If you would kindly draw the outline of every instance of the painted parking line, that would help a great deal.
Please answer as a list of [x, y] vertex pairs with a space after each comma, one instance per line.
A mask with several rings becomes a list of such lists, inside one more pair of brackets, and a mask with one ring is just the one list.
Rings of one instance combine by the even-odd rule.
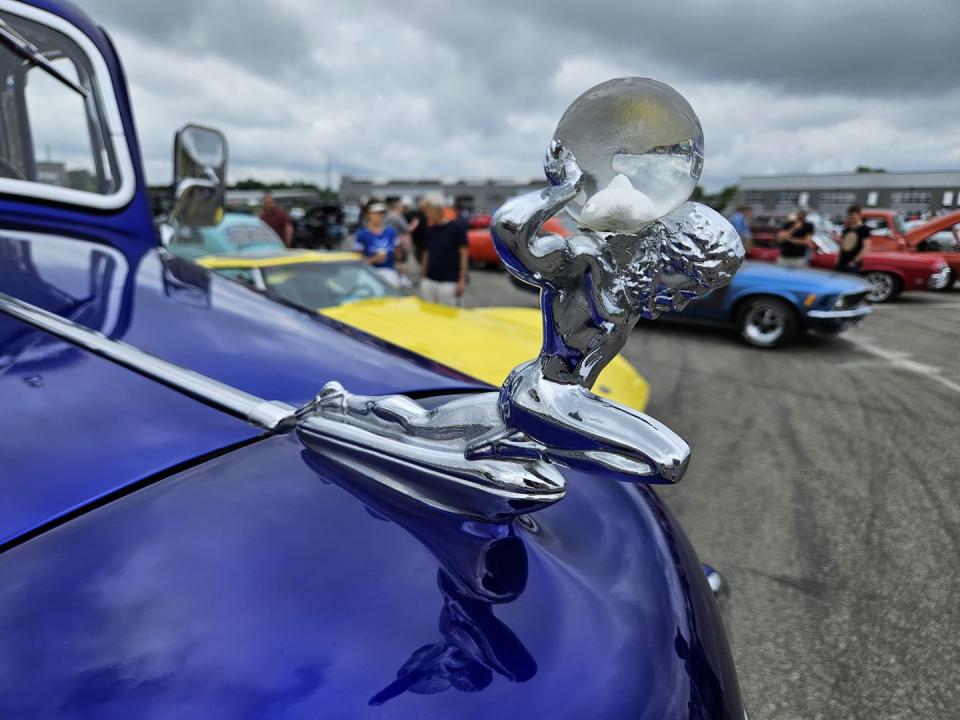
[[923, 303], [919, 303], [913, 306], [908, 306], [904, 305], [888, 308], [891, 310], [904, 309], [908, 311], [912, 311], [916, 308], [931, 309], [939, 309], [946, 308], [957, 309], [960, 305], [960, 301], [955, 302], [943, 302]]
[[[860, 335], [851, 335], [846, 339], [861, 351], [877, 358], [877, 362], [892, 368], [920, 375], [960, 394], [960, 384], [943, 375], [943, 370], [936, 366], [914, 360], [909, 352], [891, 350], [879, 346], [874, 339]], [[840, 367], [848, 368], [865, 365], [865, 361], [854, 361], [839, 364]]]

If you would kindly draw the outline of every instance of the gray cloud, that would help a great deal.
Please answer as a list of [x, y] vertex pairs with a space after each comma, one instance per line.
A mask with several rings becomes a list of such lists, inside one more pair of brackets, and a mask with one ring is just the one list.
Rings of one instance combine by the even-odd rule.
[[137, 37], [170, 50], [172, 59], [178, 53], [189, 53], [193, 55], [214, 55], [224, 58], [257, 75], [276, 75], [309, 63], [318, 25], [303, 23], [303, 18], [290, 6], [280, 2], [263, 3], [246, 0], [165, 0], [161, 2], [146, 0], [85, 0], [84, 9], [109, 31], [124, 30]]
[[[416, 17], [446, 33], [457, 33], [458, 42], [472, 48], [483, 42], [496, 67], [501, 51], [514, 69], [512, 59], [518, 47], [527, 59], [558, 52], [603, 53], [627, 63], [653, 61], [671, 65], [694, 78], [762, 82], [789, 89], [807, 91], [842, 91], [862, 95], [960, 88], [960, 48], [957, 44], [957, 29], [960, 25], [960, 5], [954, 0], [923, 0], [919, 4], [871, 0], [813, 0], [772, 4], [768, 0], [637, 2], [633, 0], [615, 0], [601, 3], [572, 0], [491, 0], [477, 4], [467, 22], [460, 22], [461, 12], [442, 0], [418, 0]], [[411, 3], [399, 3], [395, 11], [400, 12]]]
[[675, 0], [668, 2], [541, 0], [405, 0], [328, 0], [324, 2], [227, 0], [87, 1], [84, 7], [115, 36], [127, 67], [150, 176], [162, 181], [169, 172], [169, 142], [175, 127], [190, 119], [222, 126], [232, 143], [234, 177], [250, 172], [271, 177], [320, 179], [328, 161], [377, 174], [535, 175], [555, 122], [574, 97], [594, 83], [618, 74], [641, 74], [664, 80], [688, 96], [700, 115], [707, 137], [706, 185], [715, 186], [752, 172], [842, 170], [864, 163], [902, 169], [960, 166], [960, 53], [954, 36], [960, 24], [960, 5], [953, 0], [926, 0], [917, 6], [863, 0], [790, 2]]

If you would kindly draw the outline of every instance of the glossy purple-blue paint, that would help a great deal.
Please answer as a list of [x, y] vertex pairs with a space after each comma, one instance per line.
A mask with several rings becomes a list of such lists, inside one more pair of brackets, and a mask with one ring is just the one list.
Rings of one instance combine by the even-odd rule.
[[[458, 717], [742, 718], [742, 709], [728, 644], [700, 565], [681, 531], [652, 491], [570, 471], [567, 499], [514, 525], [488, 525], [446, 515], [388, 494], [371, 479], [336, 468], [288, 435], [257, 440], [257, 429], [5, 317], [0, 322], [1, 490], [0, 550], [0, 717], [414, 718]], [[106, 35], [75, 7], [55, 0], [30, 2], [65, 18], [88, 34], [108, 62], [137, 175], [133, 201], [110, 214], [0, 196], [0, 290], [258, 396], [300, 405], [331, 378], [362, 394], [405, 392], [420, 395], [468, 391], [483, 387], [462, 375], [354, 331], [275, 303], [158, 251], [122, 68]]]
[[0, 555], [0, 597], [0, 717], [409, 718], [547, 717], [552, 718], [742, 718], [737, 686], [722, 629], [701, 568], [681, 531], [652, 491], [572, 474], [566, 500], [512, 527], [466, 521], [370, 489], [362, 477], [347, 475], [301, 446], [293, 435], [256, 442], [113, 502]]

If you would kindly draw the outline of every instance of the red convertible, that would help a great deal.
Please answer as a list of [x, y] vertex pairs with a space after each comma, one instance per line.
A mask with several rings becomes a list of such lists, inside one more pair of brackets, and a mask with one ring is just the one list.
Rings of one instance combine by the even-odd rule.
[[[875, 243], [873, 249], [864, 256], [860, 272], [874, 286], [868, 298], [871, 302], [887, 302], [903, 292], [931, 289], [939, 290], [948, 286], [952, 280], [952, 272], [943, 254], [931, 252], [909, 252], [878, 249]], [[786, 216], [758, 216], [757, 221], [751, 227], [753, 246], [747, 256], [752, 259], [774, 262], [779, 256], [776, 235]], [[812, 267], [835, 270], [839, 247], [831, 232], [817, 215], [810, 213], [807, 218], [817, 229], [814, 235], [815, 249], [808, 259]]]

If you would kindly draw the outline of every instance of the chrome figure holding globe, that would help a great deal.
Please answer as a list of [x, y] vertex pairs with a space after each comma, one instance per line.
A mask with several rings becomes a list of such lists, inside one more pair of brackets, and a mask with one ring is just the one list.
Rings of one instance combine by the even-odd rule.
[[[676, 309], [728, 283], [743, 260], [743, 248], [735, 230], [723, 217], [706, 206], [687, 201], [700, 178], [703, 142], [699, 120], [685, 99], [669, 86], [644, 78], [622, 78], [597, 85], [575, 101], [562, 117], [545, 158], [545, 172], [551, 186], [508, 201], [493, 217], [494, 242], [510, 273], [540, 288], [544, 338], [539, 357], [513, 369], [498, 393], [485, 393], [455, 400], [430, 410], [408, 398], [355, 396], [333, 382], [320, 391], [313, 414], [300, 420], [300, 438], [346, 465], [363, 467], [367, 478], [442, 509], [484, 519], [501, 520], [545, 507], [563, 497], [566, 481], [555, 465], [579, 469], [629, 482], [678, 482], [687, 468], [691, 451], [682, 438], [651, 417], [589, 392], [600, 373], [623, 347], [638, 320]], [[579, 231], [570, 238], [539, 233], [544, 222], [563, 209], [578, 222]]]

